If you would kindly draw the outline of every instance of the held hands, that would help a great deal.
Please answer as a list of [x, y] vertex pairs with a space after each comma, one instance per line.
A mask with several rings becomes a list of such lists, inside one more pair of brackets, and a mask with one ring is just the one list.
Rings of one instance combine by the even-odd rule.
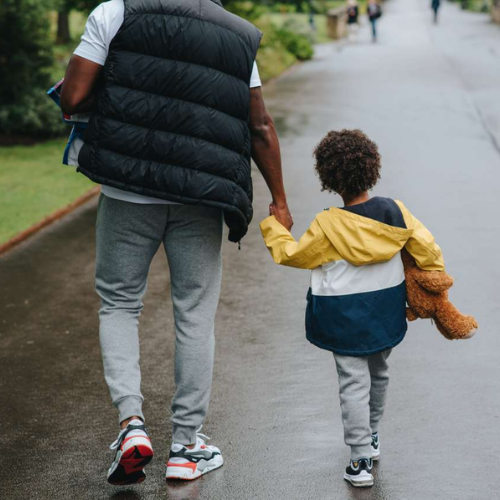
[[293, 225], [293, 219], [288, 207], [286, 203], [282, 204], [278, 204], [273, 201], [269, 206], [269, 215], [274, 215], [279, 222], [289, 231], [290, 231]]

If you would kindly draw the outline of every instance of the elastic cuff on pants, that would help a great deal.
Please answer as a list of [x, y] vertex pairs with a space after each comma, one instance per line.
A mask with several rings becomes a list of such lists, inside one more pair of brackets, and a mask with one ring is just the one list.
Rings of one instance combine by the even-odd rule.
[[185, 445], [197, 444], [196, 443], [197, 438], [196, 433], [197, 427], [187, 427], [174, 425], [173, 432], [173, 438], [172, 436], [173, 443]]
[[144, 416], [142, 410], [142, 399], [132, 396], [126, 397], [119, 400], [115, 404], [119, 412], [119, 423], [133, 416], [138, 416], [144, 421]]
[[351, 446], [351, 460], [358, 460], [364, 458], [371, 458], [371, 444], [366, 444], [368, 445], [363, 445]]

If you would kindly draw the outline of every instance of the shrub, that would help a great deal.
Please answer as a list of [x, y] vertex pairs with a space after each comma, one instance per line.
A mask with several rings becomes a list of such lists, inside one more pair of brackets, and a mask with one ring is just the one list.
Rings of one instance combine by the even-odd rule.
[[28, 136], [37, 139], [42, 139], [56, 137], [68, 132], [68, 127], [62, 121], [61, 116], [53, 102], [46, 95], [46, 89], [35, 88], [33, 92], [27, 93], [16, 102], [0, 107], [0, 133], [9, 136]]
[[271, 7], [274, 12], [287, 13], [305, 12], [309, 12], [310, 4], [309, 0], [283, 0], [280, 2], [272, 2]]
[[313, 54], [313, 47], [311, 41], [304, 35], [295, 33], [285, 26], [278, 28], [266, 17], [262, 17], [253, 23], [265, 34], [262, 40], [261, 46], [257, 55], [257, 61], [261, 78], [264, 82], [278, 75], [292, 65], [298, 60], [306, 60], [311, 58]]
[[314, 51], [311, 41], [304, 35], [296, 34], [290, 31], [285, 28], [278, 29], [279, 36], [283, 39], [283, 42], [287, 50], [295, 56], [299, 60], [303, 61], [311, 59], [313, 57]]
[[283, 14], [292, 14], [297, 12], [297, 7], [295, 4], [279, 3], [274, 3], [276, 4], [272, 4], [271, 8], [273, 12], [275, 12]]
[[277, 29], [277, 35], [288, 52], [292, 53], [298, 60], [308, 60], [312, 58], [314, 53], [312, 36], [309, 31], [304, 32], [304, 27], [298, 23], [292, 20], [288, 20], [282, 27]]
[[51, 47], [48, 16], [43, 3], [36, 0], [3, 0], [0, 12], [0, 31], [2, 38], [0, 49], [0, 106], [18, 101], [24, 92], [36, 86], [43, 88], [49, 86], [49, 74], [48, 69], [52, 63], [52, 51]]
[[225, 9], [239, 16], [252, 22], [258, 19], [265, 14], [268, 10], [265, 6], [257, 4], [252, 1], [239, 0], [235, 0], [224, 4]]

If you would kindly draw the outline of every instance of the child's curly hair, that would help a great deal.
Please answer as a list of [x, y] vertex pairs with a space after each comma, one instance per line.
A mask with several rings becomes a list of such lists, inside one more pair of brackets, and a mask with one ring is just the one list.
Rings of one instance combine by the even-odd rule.
[[352, 198], [365, 191], [372, 189], [380, 177], [381, 159], [377, 145], [372, 141], [360, 130], [344, 130], [339, 131], [330, 131], [320, 142], [314, 150], [314, 156], [316, 160], [315, 168], [322, 185], [322, 190], [326, 191], [335, 192], [348, 199]]

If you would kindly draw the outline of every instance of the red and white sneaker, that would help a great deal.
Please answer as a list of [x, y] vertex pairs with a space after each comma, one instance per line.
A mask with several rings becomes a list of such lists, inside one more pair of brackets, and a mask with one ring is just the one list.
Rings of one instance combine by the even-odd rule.
[[172, 444], [169, 459], [166, 465], [166, 480], [194, 480], [211, 471], [221, 467], [224, 462], [220, 451], [217, 447], [205, 444], [210, 438], [200, 433], [201, 427], [197, 431], [197, 441], [194, 448], [190, 449], [180, 444]]
[[110, 447], [111, 450], [116, 450], [115, 458], [108, 472], [108, 483], [115, 485], [126, 485], [142, 483], [146, 476], [143, 470], [146, 465], [150, 462], [153, 456], [153, 450], [151, 445], [151, 441], [147, 434], [144, 424], [141, 420], [133, 419], [119, 434], [117, 439]]

